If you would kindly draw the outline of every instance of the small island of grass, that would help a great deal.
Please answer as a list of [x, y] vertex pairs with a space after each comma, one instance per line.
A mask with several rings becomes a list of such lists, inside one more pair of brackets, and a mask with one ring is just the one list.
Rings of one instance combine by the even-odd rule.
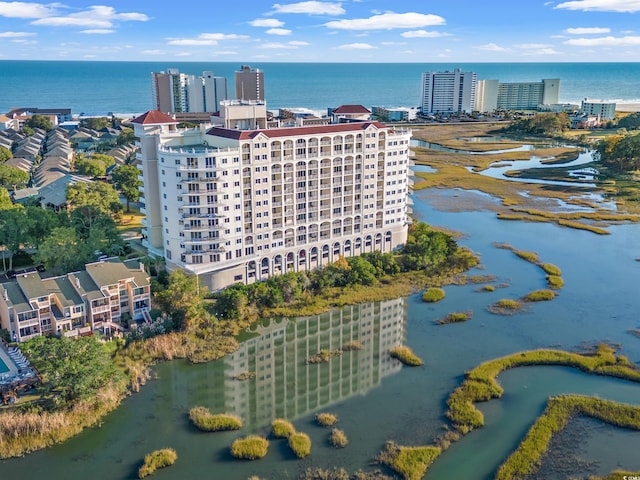
[[550, 288], [555, 289], [561, 289], [564, 285], [564, 281], [561, 276], [553, 275], [547, 275], [546, 278], [547, 283]]
[[460, 323], [465, 322], [470, 319], [471, 319], [473, 315], [472, 311], [468, 311], [464, 312], [451, 312], [445, 317], [435, 321], [436, 324], [440, 325], [444, 325], [454, 323]]
[[212, 414], [206, 407], [196, 406], [189, 410], [189, 417], [193, 424], [200, 430], [208, 432], [237, 430], [243, 427], [243, 422], [241, 418], [235, 415], [226, 413], [218, 414]]
[[443, 289], [435, 287], [428, 288], [423, 294], [422, 298], [423, 301], [429, 303], [434, 303], [439, 301], [445, 298], [445, 292]]
[[395, 358], [401, 362], [405, 365], [414, 367], [423, 365], [423, 361], [407, 346], [398, 346], [390, 349], [389, 353], [392, 358]]
[[325, 427], [329, 427], [334, 425], [338, 422], [338, 418], [335, 414], [324, 412], [316, 414], [315, 418], [318, 425]]
[[512, 315], [519, 312], [523, 310], [523, 305], [522, 301], [518, 300], [510, 299], [501, 299], [488, 307], [487, 310], [492, 313], [502, 315]]
[[297, 458], [303, 458], [307, 456], [311, 453], [311, 440], [309, 436], [305, 433], [301, 432], [295, 432], [289, 436], [288, 440], [288, 444], [291, 449]]
[[337, 428], [333, 428], [330, 434], [329, 438], [329, 442], [332, 447], [339, 448], [345, 448], [348, 443], [348, 438], [343, 430]]
[[173, 465], [177, 459], [177, 454], [175, 450], [170, 448], [157, 450], [150, 453], [145, 456], [143, 464], [140, 467], [138, 471], [138, 478], [142, 479], [154, 473], [157, 469], [167, 467]]
[[271, 431], [272, 435], [276, 438], [288, 438], [295, 433], [295, 428], [292, 423], [284, 419], [278, 418], [273, 421], [271, 427]]
[[266, 438], [256, 435], [252, 435], [235, 440], [232, 445], [230, 452], [232, 456], [239, 459], [254, 460], [263, 458], [268, 452], [269, 443]]
[[441, 453], [441, 448], [434, 446], [410, 447], [397, 445], [395, 442], [387, 442], [385, 449], [375, 458], [378, 462], [386, 465], [401, 475], [406, 480], [421, 480], [425, 474], [428, 468], [437, 458]]
[[551, 290], [545, 289], [533, 291], [526, 295], [524, 299], [525, 301], [530, 302], [549, 301], [555, 299], [556, 293]]

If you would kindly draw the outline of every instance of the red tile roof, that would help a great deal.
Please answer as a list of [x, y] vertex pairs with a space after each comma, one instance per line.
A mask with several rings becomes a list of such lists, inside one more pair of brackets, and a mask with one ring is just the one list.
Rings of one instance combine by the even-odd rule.
[[161, 112], [157, 110], [152, 110], [147, 112], [132, 120], [131, 123], [141, 124], [145, 125], [154, 124], [166, 124], [170, 123], [175, 124], [179, 123], [173, 118], [168, 115]]
[[214, 127], [207, 131], [208, 135], [238, 140], [247, 140], [252, 139], [261, 134], [269, 138], [282, 137], [300, 135], [328, 134], [345, 132], [360, 131], [365, 130], [372, 125], [378, 128], [389, 128], [381, 122], [356, 122], [350, 123], [300, 127], [280, 128], [256, 130], [240, 130]]
[[340, 114], [369, 114], [372, 112], [365, 107], [361, 105], [342, 105], [333, 110], [333, 113]]

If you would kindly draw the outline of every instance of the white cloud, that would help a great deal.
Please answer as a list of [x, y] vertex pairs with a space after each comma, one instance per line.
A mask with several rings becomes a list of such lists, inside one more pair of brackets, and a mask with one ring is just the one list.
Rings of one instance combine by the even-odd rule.
[[446, 36], [449, 34], [435, 31], [417, 30], [404, 32], [400, 35], [405, 38], [432, 38]]
[[588, 38], [571, 39], [563, 42], [568, 45], [585, 47], [604, 46], [608, 47], [627, 46], [640, 46], [640, 36], [630, 36], [620, 37], [606, 36], [608, 37]]
[[88, 30], [83, 30], [78, 33], [87, 34], [108, 34], [115, 33], [115, 30], [111, 29], [86, 29]]
[[164, 55], [165, 53], [164, 51], [157, 49], [153, 49], [151, 50], [145, 50], [141, 51], [142, 54], [149, 55]]
[[490, 43], [488, 44], [480, 45], [473, 48], [477, 48], [475, 49], [486, 51], [501, 52], [505, 52], [509, 51], [509, 49], [498, 45], [494, 43]]
[[4, 32], [0, 32], [0, 38], [17, 38], [35, 36], [35, 33], [27, 32], [17, 32], [8, 31]]
[[87, 54], [82, 56], [84, 57], [82, 58], [90, 59], [97, 58], [97, 55], [91, 54]]
[[353, 30], [375, 30], [401, 28], [418, 28], [426, 26], [441, 25], [445, 24], [445, 19], [437, 15], [416, 13], [417, 12], [399, 13], [390, 12], [372, 16], [368, 18], [350, 19], [326, 22], [325, 26], [332, 29]]
[[284, 25], [284, 22], [276, 19], [272, 19], [260, 18], [261, 19], [256, 19], [248, 23], [252, 26], [259, 27], [276, 28]]
[[550, 46], [546, 44], [518, 44], [514, 46], [517, 48], [528, 50], [532, 50], [539, 49], [537, 50], [548, 48], [550, 48]]
[[277, 13], [299, 14], [320, 15], [341, 15], [347, 12], [342, 8], [341, 3], [335, 3], [315, 1], [311, 1], [306, 1], [290, 4], [274, 4], [273, 7]]
[[260, 45], [259, 48], [266, 49], [295, 49], [302, 45], [301, 44], [300, 42], [293, 41], [291, 42], [283, 43], [275, 42], [265, 43]]
[[54, 12], [52, 5], [41, 4], [37, 3], [17, 2], [0, 2], [0, 16], [12, 18], [43, 18], [52, 15]]
[[273, 28], [266, 30], [265, 34], [284, 36], [289, 35], [293, 32], [292, 31], [288, 29], [277, 28]]
[[200, 35], [199, 34], [199, 38], [206, 39], [216, 40], [220, 41], [225, 40], [243, 40], [251, 38], [246, 35], [233, 34], [215, 33], [204, 33]]
[[22, 38], [19, 39], [15, 39], [11, 40], [11, 42], [20, 44], [25, 45], [29, 45], [36, 44], [39, 42], [35, 40], [29, 40]]
[[346, 44], [336, 47], [337, 50], [366, 50], [378, 48], [374, 46], [366, 43], [353, 43], [351, 44]]
[[577, 27], [575, 28], [568, 28], [564, 31], [569, 34], [577, 35], [600, 34], [609, 33], [611, 28], [601, 27]]
[[631, 13], [640, 11], [640, 0], [575, 0], [561, 3], [553, 8], [560, 9], [576, 10], [587, 11], [620, 12]]
[[175, 56], [181, 57], [190, 56], [193, 54], [189, 52], [178, 52], [180, 53], [176, 53]]
[[310, 43], [305, 41], [291, 41], [287, 44], [294, 46], [306, 46], [310, 45]]
[[239, 52], [233, 51], [215, 51], [214, 54], [217, 55], [235, 55]]
[[150, 19], [147, 15], [139, 13], [117, 13], [113, 7], [105, 6], [91, 6], [88, 10], [70, 14], [66, 16], [50, 16], [33, 21], [33, 25], [60, 27], [70, 26], [96, 28], [110, 28], [114, 26], [114, 22], [121, 21], [146, 21]]
[[250, 38], [246, 35], [215, 33], [203, 33], [195, 38], [173, 38], [171, 37], [167, 38], [167, 45], [180, 46], [210, 46], [217, 45], [219, 41], [228, 40], [242, 40]]
[[381, 45], [389, 46], [400, 45], [405, 45], [408, 43], [406, 42], [399, 42], [387, 41], [385, 42], [381, 42]]
[[547, 48], [542, 48], [535, 50], [534, 49], [525, 51], [523, 54], [528, 56], [537, 55], [557, 55], [561, 53], [557, 51], [550, 47], [545, 47]]

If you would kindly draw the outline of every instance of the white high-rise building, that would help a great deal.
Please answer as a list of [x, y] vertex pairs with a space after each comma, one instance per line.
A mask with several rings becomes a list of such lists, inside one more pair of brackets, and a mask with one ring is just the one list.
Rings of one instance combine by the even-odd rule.
[[616, 104], [615, 102], [607, 102], [599, 100], [593, 100], [586, 98], [581, 102], [580, 113], [587, 115], [595, 115], [601, 120], [611, 120], [615, 118]]
[[544, 79], [539, 82], [522, 82], [502, 83], [497, 80], [482, 80], [478, 81], [475, 109], [480, 112], [491, 112], [495, 110], [537, 110], [543, 105], [557, 105], [559, 100], [560, 79]]
[[202, 76], [182, 74], [176, 69], [170, 69], [166, 72], [152, 73], [152, 102], [154, 109], [167, 113], [204, 112], [214, 113], [219, 111], [220, 102], [226, 100], [228, 95], [226, 78], [213, 76], [213, 72], [205, 71]]
[[411, 187], [409, 164], [410, 130], [391, 127], [378, 122], [360, 122], [289, 128], [268, 128], [265, 102], [226, 101], [221, 113], [220, 126], [178, 130], [175, 119], [155, 110], [133, 120], [135, 135], [139, 138], [144, 200], [146, 246], [152, 255], [164, 256], [169, 269], [182, 268], [197, 274], [201, 284], [215, 290], [236, 282], [249, 283], [288, 271], [309, 270], [338, 259], [339, 255], [350, 256], [375, 250], [390, 251], [406, 242], [408, 223], [408, 194]]
[[456, 113], [470, 113], [474, 110], [476, 89], [476, 72], [463, 72], [459, 69], [454, 69], [454, 72], [423, 72], [422, 77], [422, 87], [421, 108], [422, 114], [443, 113], [449, 114]]

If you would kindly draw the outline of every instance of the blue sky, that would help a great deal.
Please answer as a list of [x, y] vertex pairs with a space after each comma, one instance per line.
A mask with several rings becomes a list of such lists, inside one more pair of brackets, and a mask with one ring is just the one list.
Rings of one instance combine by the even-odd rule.
[[197, 61], [264, 62], [559, 62], [640, 61], [640, 0], [574, 0], [564, 1], [512, 0], [392, 0], [295, 1], [229, 0], [188, 0], [181, 2], [162, 0], [65, 0], [53, 3], [0, 1], [0, 59], [69, 60]]

